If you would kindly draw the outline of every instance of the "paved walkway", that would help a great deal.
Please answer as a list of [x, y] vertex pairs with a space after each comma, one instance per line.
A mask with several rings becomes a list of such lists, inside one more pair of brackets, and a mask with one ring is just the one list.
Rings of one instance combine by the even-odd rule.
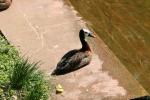
[[[19, 0], [13, 0], [11, 7], [7, 10], [3, 12], [0, 12], [0, 29], [3, 31], [10, 42], [20, 49], [22, 55], [26, 55], [31, 58], [32, 61], [41, 61], [41, 70], [48, 74], [52, 72], [55, 67], [57, 63], [64, 54], [70, 50], [81, 47], [81, 45], [78, 37], [78, 33], [81, 27], [85, 27], [85, 23], [81, 19], [81, 18], [76, 16], [76, 12], [71, 9], [71, 8], [64, 4], [62, 0], [35, 0]], [[57, 95], [53, 94], [52, 97], [55, 100], [126, 100], [130, 98], [138, 96], [148, 94], [140, 85], [137, 81], [133, 79], [131, 75], [126, 69], [115, 57], [107, 47], [99, 38], [93, 40], [89, 40], [91, 46], [94, 52], [92, 61], [90, 65], [85, 67], [78, 71], [61, 76], [53, 77], [55, 84], [60, 83], [64, 88], [64, 93], [61, 95]]]

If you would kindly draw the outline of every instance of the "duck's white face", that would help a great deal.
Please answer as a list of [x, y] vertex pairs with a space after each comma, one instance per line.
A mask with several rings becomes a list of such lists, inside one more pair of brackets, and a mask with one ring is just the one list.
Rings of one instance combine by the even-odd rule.
[[93, 33], [87, 29], [83, 29], [85, 35], [88, 36]]
[[87, 29], [83, 29], [84, 33], [86, 37], [95, 37], [95, 36], [92, 32]]

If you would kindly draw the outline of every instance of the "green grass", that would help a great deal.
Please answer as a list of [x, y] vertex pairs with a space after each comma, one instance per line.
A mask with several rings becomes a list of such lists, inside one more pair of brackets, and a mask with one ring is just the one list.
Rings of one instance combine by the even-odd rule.
[[43, 73], [38, 70], [38, 63], [30, 63], [28, 59], [25, 59], [19, 56], [19, 53], [17, 49], [11, 45], [4, 39], [0, 36], [0, 100], [14, 100], [14, 96], [18, 98], [18, 100], [48, 100], [48, 98], [50, 94], [50, 90], [51, 84], [50, 86], [49, 80]]
[[26, 60], [20, 61], [22, 62], [17, 62], [15, 65], [14, 70], [13, 68], [13, 72], [10, 78], [11, 87], [14, 89], [19, 89], [17, 90], [22, 89], [22, 87], [26, 84], [26, 80], [27, 82], [28, 80], [32, 75], [33, 74], [37, 71], [37, 64], [39, 63], [36, 63], [30, 64], [27, 58]]
[[144, 88], [150, 93], [150, 84], [149, 86], [150, 80], [150, 50], [150, 8], [149, 10], [150, 5], [150, 1], [148, 0], [69, 0], [75, 8], [81, 15], [86, 20], [91, 23], [88, 24], [94, 29], [94, 30], [108, 46], [120, 60], [132, 74], [135, 79], [139, 81]]
[[27, 96], [24, 98], [27, 100], [48, 100], [48, 96], [50, 95], [48, 91], [49, 91], [50, 87], [48, 87], [52, 85], [46, 81], [48, 80], [46, 79], [45, 79], [43, 74], [41, 73], [36, 73], [31, 76], [33, 77], [30, 77], [29, 81], [27, 83], [24, 88], [26, 90]]

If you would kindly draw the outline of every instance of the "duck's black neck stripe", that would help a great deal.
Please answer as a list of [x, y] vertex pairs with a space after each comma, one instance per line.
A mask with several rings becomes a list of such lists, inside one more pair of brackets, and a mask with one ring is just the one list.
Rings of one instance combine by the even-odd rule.
[[91, 51], [91, 50], [88, 43], [85, 41], [85, 37], [84, 32], [80, 32], [80, 34], [79, 35], [82, 46], [81, 50], [86, 51]]

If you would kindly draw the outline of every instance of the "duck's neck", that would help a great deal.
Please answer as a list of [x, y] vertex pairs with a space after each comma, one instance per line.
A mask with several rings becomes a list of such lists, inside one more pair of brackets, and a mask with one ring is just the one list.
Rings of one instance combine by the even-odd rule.
[[89, 44], [85, 41], [85, 37], [84, 33], [80, 33], [79, 35], [82, 46], [83, 47], [79, 50], [84, 51], [91, 51]]

